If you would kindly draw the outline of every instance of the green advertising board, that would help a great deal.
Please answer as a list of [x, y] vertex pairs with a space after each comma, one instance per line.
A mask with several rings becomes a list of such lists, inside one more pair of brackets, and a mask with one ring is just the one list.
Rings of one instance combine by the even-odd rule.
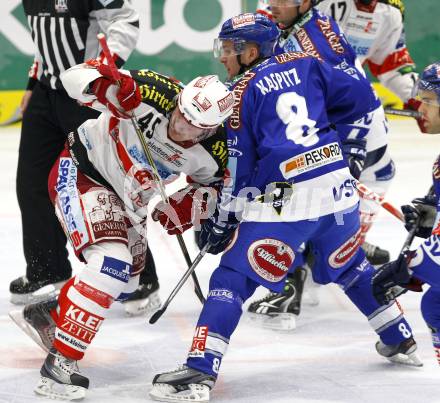
[[[219, 29], [222, 21], [228, 17], [244, 11], [255, 11], [256, 0], [131, 0], [139, 11], [141, 19], [141, 36], [136, 50], [127, 63], [127, 67], [147, 67], [176, 77], [185, 82], [197, 75], [214, 73], [224, 76], [222, 66], [211, 56], [212, 41]], [[25, 87], [27, 80], [27, 72], [32, 62], [33, 46], [23, 12], [20, 0], [0, 0], [0, 10], [3, 17], [0, 27], [0, 90], [19, 90]], [[437, 18], [440, 13], [440, 2], [436, 0], [426, 0], [420, 1], [406, 0], [406, 29], [409, 48], [419, 68], [435, 60], [440, 59], [440, 31]]]

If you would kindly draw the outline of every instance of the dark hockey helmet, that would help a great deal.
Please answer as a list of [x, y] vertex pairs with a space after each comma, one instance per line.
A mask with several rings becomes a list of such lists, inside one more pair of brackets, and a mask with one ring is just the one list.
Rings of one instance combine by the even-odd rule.
[[218, 36], [214, 41], [214, 55], [217, 58], [224, 54], [223, 41], [232, 41], [234, 45], [233, 53], [228, 49], [228, 55], [239, 55], [243, 53], [246, 43], [255, 43], [259, 45], [260, 55], [261, 58], [271, 57], [275, 43], [279, 33], [278, 28], [267, 16], [256, 13], [245, 13], [226, 20], [223, 24], [220, 32]]
[[440, 105], [440, 61], [432, 64], [426, 67], [423, 72], [419, 78], [416, 88], [417, 88], [417, 91], [423, 90], [424, 91], [431, 91], [436, 93], [439, 105]]

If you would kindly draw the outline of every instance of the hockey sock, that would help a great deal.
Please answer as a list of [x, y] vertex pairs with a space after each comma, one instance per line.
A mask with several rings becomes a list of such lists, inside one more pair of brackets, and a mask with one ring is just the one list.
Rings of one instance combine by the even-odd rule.
[[73, 285], [70, 281], [63, 287], [63, 291], [59, 298], [59, 311], [53, 346], [62, 354], [67, 357], [76, 360], [82, 359], [87, 348], [90, 344], [95, 336], [105, 317], [108, 309], [113, 301], [112, 297], [80, 281]]
[[98, 244], [92, 245], [83, 252], [87, 264], [77, 276], [63, 287], [58, 300], [58, 312], [57, 327], [55, 333], [55, 340], [53, 345], [60, 353], [69, 358], [76, 360], [80, 360], [95, 336], [107, 314], [108, 310], [116, 297], [125, 291], [130, 282], [131, 262], [132, 258], [125, 244], [113, 242], [105, 242]]
[[356, 306], [367, 318], [370, 325], [380, 338], [384, 344], [391, 345], [398, 344], [412, 336], [412, 329], [404, 317], [401, 309], [396, 300], [387, 305], [380, 306], [372, 295], [371, 284], [371, 279], [374, 269], [370, 264], [365, 261], [356, 269], [351, 269], [339, 283], [343, 287], [346, 294]]
[[211, 278], [208, 296], [200, 315], [194, 335], [193, 340], [187, 361], [188, 366], [213, 376], [217, 377], [223, 356], [226, 352], [229, 342], [231, 336], [237, 326], [242, 313], [242, 305], [244, 301], [252, 295], [258, 285], [253, 281], [242, 274], [221, 266], [214, 271]]

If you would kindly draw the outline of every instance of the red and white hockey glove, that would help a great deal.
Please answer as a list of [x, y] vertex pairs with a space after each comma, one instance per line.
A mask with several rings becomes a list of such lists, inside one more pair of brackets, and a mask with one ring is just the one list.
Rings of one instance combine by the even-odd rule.
[[[414, 98], [410, 98], [404, 105], [403, 107], [404, 109], [418, 111], [419, 108], [422, 102]], [[418, 117], [420, 118], [416, 118], [417, 123], [422, 133], [427, 133], [427, 129], [426, 129], [424, 121], [422, 117]]]
[[130, 116], [129, 112], [136, 108], [141, 102], [141, 96], [140, 91], [136, 83], [132, 77], [122, 74], [118, 83], [112, 77], [110, 68], [106, 65], [102, 64], [98, 64], [97, 69], [103, 76], [95, 80], [92, 85], [92, 92], [97, 97], [98, 101], [107, 107], [111, 111], [113, 115], [119, 118], [129, 118]]
[[152, 213], [152, 217], [154, 221], [159, 221], [162, 226], [167, 230], [168, 234], [172, 235], [181, 234], [194, 225], [198, 227], [202, 221], [206, 220], [211, 215], [215, 208], [215, 204], [217, 195], [217, 190], [213, 187], [205, 187], [195, 184], [191, 184], [171, 195], [169, 198], [169, 203], [159, 202], [155, 207]]

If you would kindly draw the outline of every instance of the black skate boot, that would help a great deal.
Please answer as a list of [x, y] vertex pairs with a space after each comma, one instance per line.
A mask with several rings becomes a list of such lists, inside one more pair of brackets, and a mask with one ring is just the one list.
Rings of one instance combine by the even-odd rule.
[[139, 286], [126, 300], [122, 301], [127, 315], [132, 316], [144, 315], [156, 311], [160, 307], [161, 303], [159, 292], [159, 284], [157, 278], [151, 278], [151, 276], [145, 275], [143, 271], [140, 275]]
[[30, 281], [26, 276], [22, 276], [10, 282], [10, 293], [11, 295], [10, 302], [17, 305], [23, 305], [40, 301], [46, 299], [59, 291], [68, 279], [49, 279], [34, 281]]
[[390, 255], [388, 251], [367, 242], [364, 242], [361, 246], [365, 253], [367, 260], [373, 265], [381, 265], [389, 262], [390, 260]]
[[413, 337], [412, 337], [396, 345], [385, 345], [380, 339], [376, 344], [376, 349], [378, 353], [382, 356], [386, 358], [391, 362], [395, 363], [419, 367], [423, 366], [423, 364], [416, 352], [417, 345]]
[[271, 292], [263, 298], [252, 303], [248, 308], [249, 316], [254, 320], [261, 321], [263, 327], [276, 330], [294, 330], [296, 327], [296, 317], [300, 314], [303, 289], [307, 273], [303, 267], [298, 267], [293, 274], [287, 276], [284, 288], [282, 293], [277, 293]]
[[79, 400], [84, 398], [89, 385], [89, 379], [81, 375], [77, 365], [77, 361], [65, 357], [52, 347], [40, 371], [41, 379], [34, 390], [36, 394], [45, 396], [52, 399], [71, 400]]
[[176, 370], [156, 375], [153, 380], [153, 387], [148, 395], [154, 400], [168, 402], [192, 402], [205, 403], [209, 402], [210, 396], [210, 391], [215, 384], [216, 378], [212, 376], [183, 365]]
[[57, 307], [57, 298], [54, 297], [49, 300], [27, 305], [21, 310], [13, 311], [8, 314], [14, 322], [29, 336], [45, 351], [48, 353], [54, 341], [56, 325], [49, 312]]

